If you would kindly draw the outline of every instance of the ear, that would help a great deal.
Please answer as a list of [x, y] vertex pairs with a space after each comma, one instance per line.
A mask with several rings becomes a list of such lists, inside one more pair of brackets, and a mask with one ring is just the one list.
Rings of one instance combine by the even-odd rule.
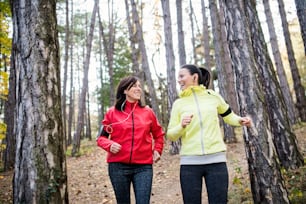
[[126, 92], [128, 91], [124, 90], [124, 94], [128, 93]]

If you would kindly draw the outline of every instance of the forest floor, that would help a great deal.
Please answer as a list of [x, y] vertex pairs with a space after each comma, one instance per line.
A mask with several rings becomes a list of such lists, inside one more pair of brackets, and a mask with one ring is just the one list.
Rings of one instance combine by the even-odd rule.
[[[113, 191], [107, 172], [107, 165], [105, 161], [106, 152], [95, 145], [95, 141], [82, 141], [82, 156], [76, 157], [67, 156], [68, 187], [69, 195], [69, 202], [72, 204], [116, 204]], [[179, 178], [179, 155], [170, 155], [169, 150], [170, 146], [167, 142], [161, 160], [153, 165], [154, 171], [151, 204], [179, 204], [183, 203], [180, 187]], [[245, 154], [244, 145], [242, 137], [238, 137], [238, 142], [233, 144], [228, 144], [227, 159], [228, 157], [229, 182], [229, 204], [235, 204], [240, 203], [249, 204], [253, 204], [248, 172], [248, 167]], [[284, 173], [284, 177], [289, 196], [292, 203], [306, 203], [306, 164], [304, 167]], [[9, 172], [0, 172], [0, 204], [12, 203], [12, 183], [13, 171]], [[297, 137], [298, 144], [306, 161], [306, 124], [295, 129]], [[207, 197], [204, 184], [203, 195], [203, 204], [207, 204]], [[132, 195], [132, 203], [134, 203], [134, 199]]]

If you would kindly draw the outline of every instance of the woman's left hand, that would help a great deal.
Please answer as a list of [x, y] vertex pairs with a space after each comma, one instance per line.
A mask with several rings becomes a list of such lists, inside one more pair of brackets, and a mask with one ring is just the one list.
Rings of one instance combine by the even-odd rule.
[[158, 151], [154, 150], [153, 155], [153, 159], [155, 163], [159, 161], [161, 157]]
[[239, 122], [241, 125], [245, 126], [250, 127], [252, 122], [250, 118], [246, 117], [242, 117], [240, 121]]

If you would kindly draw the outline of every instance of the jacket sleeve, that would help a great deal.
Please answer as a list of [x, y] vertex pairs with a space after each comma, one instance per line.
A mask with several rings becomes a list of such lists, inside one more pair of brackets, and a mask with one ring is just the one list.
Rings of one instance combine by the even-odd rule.
[[237, 115], [233, 112], [231, 110], [231, 113], [224, 117], [223, 118], [224, 122], [230, 125], [235, 126], [241, 126], [240, 122], [241, 118], [241, 117]]
[[233, 112], [229, 106], [222, 97], [222, 96], [216, 93], [215, 94], [219, 100], [218, 111], [218, 112], [223, 119], [225, 123], [226, 123], [233, 126], [241, 126], [239, 122], [240, 122], [241, 118], [241, 117], [237, 115]]
[[109, 152], [110, 151], [110, 147], [113, 142], [113, 141], [109, 139], [109, 135], [111, 135], [107, 132], [107, 128], [110, 123], [111, 125], [109, 118], [109, 113], [108, 111], [105, 115], [105, 117], [102, 122], [102, 127], [96, 140], [98, 146], [105, 150]]
[[165, 132], [164, 132], [162, 127], [158, 121], [157, 117], [156, 116], [153, 111], [154, 110], [151, 110], [152, 114], [152, 125], [151, 130], [154, 141], [154, 146], [153, 150], [154, 150], [158, 151], [161, 156], [163, 150], [164, 144], [164, 140]]
[[170, 118], [167, 130], [166, 138], [170, 140], [171, 141], [175, 141], [179, 139], [182, 135], [184, 133], [184, 129], [181, 125], [181, 121], [178, 110], [178, 106], [176, 102], [174, 102], [173, 105], [171, 112]]

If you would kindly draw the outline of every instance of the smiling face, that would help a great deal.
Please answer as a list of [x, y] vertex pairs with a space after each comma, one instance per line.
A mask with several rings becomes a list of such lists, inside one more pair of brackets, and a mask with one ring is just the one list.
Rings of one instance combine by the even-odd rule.
[[138, 81], [130, 87], [124, 91], [124, 92], [126, 96], [126, 100], [133, 103], [134, 102], [139, 101], [141, 98], [142, 90], [141, 85], [139, 81]]
[[178, 81], [181, 90], [184, 90], [190, 86], [193, 86], [198, 85], [198, 74], [196, 73], [192, 75], [191, 75], [190, 71], [186, 68], [182, 68], [179, 70], [178, 77]]

